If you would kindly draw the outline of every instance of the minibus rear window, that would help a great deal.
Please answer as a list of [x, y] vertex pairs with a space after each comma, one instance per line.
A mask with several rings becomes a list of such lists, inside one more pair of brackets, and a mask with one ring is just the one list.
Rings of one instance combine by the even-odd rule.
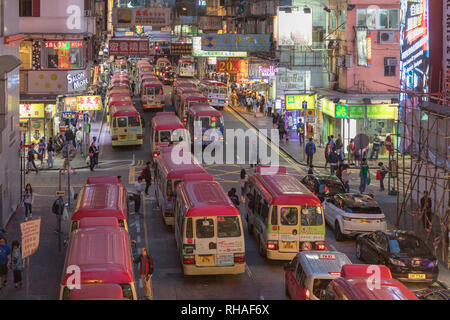
[[298, 223], [298, 209], [295, 207], [282, 207], [280, 210], [280, 220], [282, 225], [286, 225], [290, 226], [297, 225]]
[[197, 238], [201, 239], [204, 238], [210, 238], [214, 237], [214, 223], [213, 219], [198, 219], [196, 222], [196, 234]]
[[318, 226], [323, 224], [322, 210], [320, 206], [312, 207], [303, 206], [301, 210], [301, 225], [304, 226]]
[[128, 119], [128, 123], [130, 127], [139, 127], [141, 126], [140, 121], [140, 117], [138, 116], [129, 116]]
[[171, 140], [171, 132], [169, 131], [160, 131], [159, 134], [160, 138], [160, 142], [170, 142]]
[[236, 237], [240, 237], [241, 235], [241, 228], [240, 226], [239, 219], [236, 215], [236, 217], [217, 217], [217, 221], [218, 237], [221, 238]]
[[117, 124], [119, 128], [122, 128], [127, 127], [127, 117], [120, 117], [118, 118], [117, 119]]

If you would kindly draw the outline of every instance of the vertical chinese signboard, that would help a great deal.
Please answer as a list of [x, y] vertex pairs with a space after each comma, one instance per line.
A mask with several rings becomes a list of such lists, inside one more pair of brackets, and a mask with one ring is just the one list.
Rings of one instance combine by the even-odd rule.
[[40, 238], [40, 232], [41, 220], [39, 217], [38, 219], [30, 220], [26, 222], [21, 223], [20, 226], [22, 238], [21, 237], [22, 247], [22, 260], [27, 258], [36, 252], [39, 246]]
[[138, 56], [149, 55], [149, 40], [136, 40], [126, 39], [116, 40], [114, 39], [109, 41], [109, 55], [128, 56]]

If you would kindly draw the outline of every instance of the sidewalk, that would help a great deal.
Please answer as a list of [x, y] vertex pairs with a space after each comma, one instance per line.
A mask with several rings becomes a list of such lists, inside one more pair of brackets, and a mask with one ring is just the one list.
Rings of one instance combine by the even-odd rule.
[[[302, 165], [307, 166], [306, 161], [306, 155], [304, 151], [307, 141], [305, 137], [305, 144], [300, 144], [299, 137], [295, 131], [291, 131], [288, 135], [288, 141], [280, 140], [279, 148]], [[270, 129], [274, 129], [273, 125], [272, 118], [267, 116], [262, 113], [258, 112], [255, 118], [253, 112], [248, 112], [246, 108], [242, 105], [238, 107], [229, 107], [243, 117], [245, 120], [258, 129], [268, 129], [268, 138], [271, 139], [271, 133]], [[315, 140], [317, 152], [314, 154], [313, 163], [315, 168], [324, 168], [326, 163], [325, 158], [325, 146], [320, 148], [320, 144]], [[369, 160], [369, 164], [371, 168], [378, 168], [377, 164], [381, 161], [387, 164], [388, 159], [380, 156], [378, 160]], [[360, 168], [357, 166], [352, 166], [349, 168], [354, 169]], [[331, 167], [328, 164], [327, 168]], [[346, 160], [347, 162], [347, 155]]]

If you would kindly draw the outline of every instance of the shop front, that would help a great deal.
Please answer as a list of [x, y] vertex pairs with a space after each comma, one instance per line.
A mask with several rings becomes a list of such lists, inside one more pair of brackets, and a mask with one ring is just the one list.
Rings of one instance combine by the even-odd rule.
[[336, 119], [335, 111], [336, 107], [334, 102], [326, 98], [319, 100], [319, 104], [320, 114], [319, 120], [321, 129], [320, 138], [321, 143], [325, 146], [328, 141], [328, 137], [332, 135], [336, 138], [341, 131], [341, 119]]
[[[285, 120], [288, 128], [291, 133], [296, 133], [299, 126], [303, 127], [305, 133], [305, 137], [309, 138], [314, 136], [316, 133], [316, 125], [315, 98], [314, 94], [301, 94], [297, 95], [285, 95]], [[297, 135], [291, 135], [292, 137]]]
[[56, 105], [47, 103], [21, 103], [20, 106], [19, 118], [21, 130], [24, 134], [25, 144], [38, 143], [42, 137], [48, 141], [49, 138], [54, 136], [54, 130], [55, 126], [54, 121], [55, 110]]

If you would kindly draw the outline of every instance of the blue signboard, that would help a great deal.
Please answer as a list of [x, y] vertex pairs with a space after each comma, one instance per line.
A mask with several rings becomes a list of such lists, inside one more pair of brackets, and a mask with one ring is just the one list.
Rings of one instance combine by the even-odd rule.
[[303, 109], [307, 109], [308, 105], [308, 102], [307, 101], [303, 101], [302, 103], [302, 107]]
[[89, 122], [89, 114], [85, 113], [87, 114], [83, 114], [83, 121], [85, 122]]
[[235, 51], [258, 52], [266, 52], [270, 51], [271, 43], [270, 45], [271, 35], [267, 34], [202, 34], [202, 50], [207, 51]]
[[62, 118], [65, 119], [76, 119], [76, 112], [69, 111], [67, 112], [62, 112]]

